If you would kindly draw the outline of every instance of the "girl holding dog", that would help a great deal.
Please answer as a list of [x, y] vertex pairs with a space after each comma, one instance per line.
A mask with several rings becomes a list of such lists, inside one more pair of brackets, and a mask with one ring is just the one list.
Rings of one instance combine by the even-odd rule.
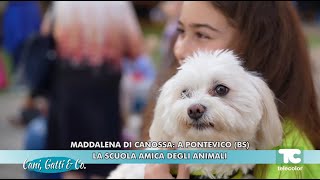
[[[248, 70], [260, 73], [276, 96], [278, 109], [283, 121], [284, 135], [282, 144], [274, 149], [292, 149], [311, 150], [320, 149], [320, 121], [319, 110], [316, 99], [316, 94], [311, 72], [310, 57], [297, 13], [291, 2], [274, 2], [276, 1], [260, 2], [213, 1], [211, 2], [183, 2], [177, 30], [178, 35], [173, 48], [173, 53], [177, 63], [173, 63], [172, 70], [161, 76], [157, 82], [160, 85], [174, 74], [179, 63], [186, 57], [192, 54], [195, 50], [202, 49], [216, 50], [217, 49], [233, 49], [244, 61], [244, 65]], [[287, 171], [279, 171], [277, 163], [269, 165], [256, 165], [253, 171], [253, 175], [257, 178], [319, 178], [320, 174], [318, 171], [320, 165], [314, 164], [302, 164], [302, 170], [293, 172]], [[145, 178], [174, 178], [170, 173], [169, 165], [147, 165], [145, 169]], [[189, 178], [189, 172], [185, 165], [179, 165], [177, 178]], [[146, 113], [145, 132], [149, 130], [150, 120], [152, 117], [152, 111]], [[154, 108], [155, 99], [152, 99], [149, 106], [150, 110]], [[146, 134], [145, 139], [149, 139]]]

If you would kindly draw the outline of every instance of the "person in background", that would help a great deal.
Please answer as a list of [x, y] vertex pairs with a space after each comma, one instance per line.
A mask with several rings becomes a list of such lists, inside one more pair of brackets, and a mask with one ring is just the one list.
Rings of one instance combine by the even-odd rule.
[[153, 62], [148, 54], [144, 54], [139, 56], [135, 61], [125, 58], [123, 65], [123, 75], [121, 83], [121, 108], [122, 116], [124, 121], [123, 132], [123, 136], [124, 140], [129, 141], [134, 141], [142, 139], [141, 138], [142, 115], [147, 103], [151, 86], [153, 83], [156, 74]]
[[[133, 8], [130, 2], [125, 1], [119, 2], [69, 2], [55, 1], [53, 4], [53, 14], [54, 18], [53, 27], [53, 34], [56, 45], [56, 49], [58, 56], [53, 78], [50, 87], [48, 125], [47, 149], [53, 149], [58, 150], [70, 149], [71, 142], [78, 142], [91, 141], [95, 142], [116, 141], [121, 141], [121, 135], [122, 121], [120, 115], [119, 99], [120, 93], [120, 82], [122, 75], [122, 66], [124, 58], [134, 60], [143, 53], [143, 36]], [[63, 178], [105, 178], [116, 165], [86, 165], [86, 170], [67, 172], [63, 174]]]
[[[40, 97], [45, 99], [47, 95], [45, 94], [48, 92], [43, 92], [42, 87], [36, 87], [44, 84], [44, 81], [48, 81], [46, 77], [48, 69], [46, 66], [48, 58], [46, 58], [48, 53], [47, 51], [48, 43], [51, 46], [53, 40], [51, 35], [52, 29], [52, 25], [49, 23], [53, 22], [52, 16], [51, 3], [50, 3], [45, 13], [40, 26], [40, 30], [31, 34], [25, 39], [20, 51], [19, 59], [20, 61], [20, 69], [23, 73], [23, 79], [26, 83], [27, 91], [29, 91], [23, 101], [20, 108], [18, 113], [9, 118], [10, 123], [11, 123], [15, 126], [28, 126], [29, 122], [40, 115], [41, 115], [41, 110], [37, 109], [36, 100]], [[43, 81], [40, 83], [38, 82]]]
[[22, 2], [18, 1], [8, 1], [7, 7], [5, 10], [3, 18], [3, 45], [6, 52], [10, 55], [12, 60], [13, 60], [12, 65], [12, 71], [16, 72], [20, 62], [21, 51], [24, 43], [27, 38], [34, 33], [38, 33], [40, 29], [41, 17], [41, 10], [40, 5], [38, 1], [26, 1]]

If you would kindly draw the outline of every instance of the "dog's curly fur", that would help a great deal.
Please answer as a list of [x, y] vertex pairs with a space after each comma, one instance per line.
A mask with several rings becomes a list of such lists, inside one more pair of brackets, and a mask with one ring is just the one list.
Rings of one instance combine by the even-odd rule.
[[[241, 61], [234, 55], [232, 51], [222, 50], [204, 52], [200, 51], [195, 53], [184, 61], [176, 75], [167, 81], [163, 86], [155, 108], [154, 118], [149, 133], [152, 141], [171, 141], [176, 143], [179, 141], [248, 141], [250, 144], [250, 149], [269, 149], [281, 144], [282, 136], [282, 127], [272, 91], [268, 88], [267, 84], [255, 73], [246, 71], [241, 65]], [[241, 170], [245, 175], [254, 165], [241, 164], [237, 165], [221, 164], [212, 164], [194, 165], [189, 165], [191, 172], [197, 170], [202, 170], [204, 175], [211, 177], [214, 171], [217, 178], [227, 178], [234, 171]], [[120, 165], [116, 170], [112, 172], [108, 178], [143, 178], [144, 170], [144, 165]], [[202, 116], [196, 121], [189, 116], [188, 109], [197, 103], [206, 108]], [[218, 86], [224, 86], [222, 93], [217, 90]], [[133, 168], [135, 172], [131, 172]]]

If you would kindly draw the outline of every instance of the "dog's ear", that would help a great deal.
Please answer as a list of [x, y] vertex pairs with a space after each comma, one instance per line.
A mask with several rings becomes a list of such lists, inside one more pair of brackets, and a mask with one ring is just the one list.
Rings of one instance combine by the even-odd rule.
[[166, 82], [161, 88], [160, 90], [160, 94], [157, 100], [157, 102], [154, 111], [154, 115], [153, 119], [149, 132], [150, 139], [153, 141], [167, 141], [172, 138], [165, 132], [165, 127], [164, 127], [166, 122], [169, 118], [170, 114], [169, 110], [170, 106], [172, 103], [172, 94], [174, 90], [174, 77], [176, 76], [174, 76]]
[[259, 125], [258, 126], [258, 130], [256, 136], [257, 136], [256, 147], [258, 149], [270, 149], [277, 146], [281, 144], [282, 140], [282, 135], [283, 133], [282, 126], [277, 108], [276, 104], [275, 103], [275, 97], [273, 93], [266, 83], [260, 78], [255, 75], [250, 78], [256, 89], [260, 95], [261, 98], [259, 103], [263, 111], [262, 118]]

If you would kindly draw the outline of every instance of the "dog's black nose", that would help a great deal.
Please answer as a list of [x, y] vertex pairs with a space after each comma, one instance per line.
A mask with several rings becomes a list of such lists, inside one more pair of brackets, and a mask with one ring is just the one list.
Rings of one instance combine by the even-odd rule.
[[197, 120], [202, 117], [202, 116], [206, 110], [206, 107], [200, 104], [196, 104], [191, 106], [188, 108], [188, 115], [191, 119], [196, 120]]

